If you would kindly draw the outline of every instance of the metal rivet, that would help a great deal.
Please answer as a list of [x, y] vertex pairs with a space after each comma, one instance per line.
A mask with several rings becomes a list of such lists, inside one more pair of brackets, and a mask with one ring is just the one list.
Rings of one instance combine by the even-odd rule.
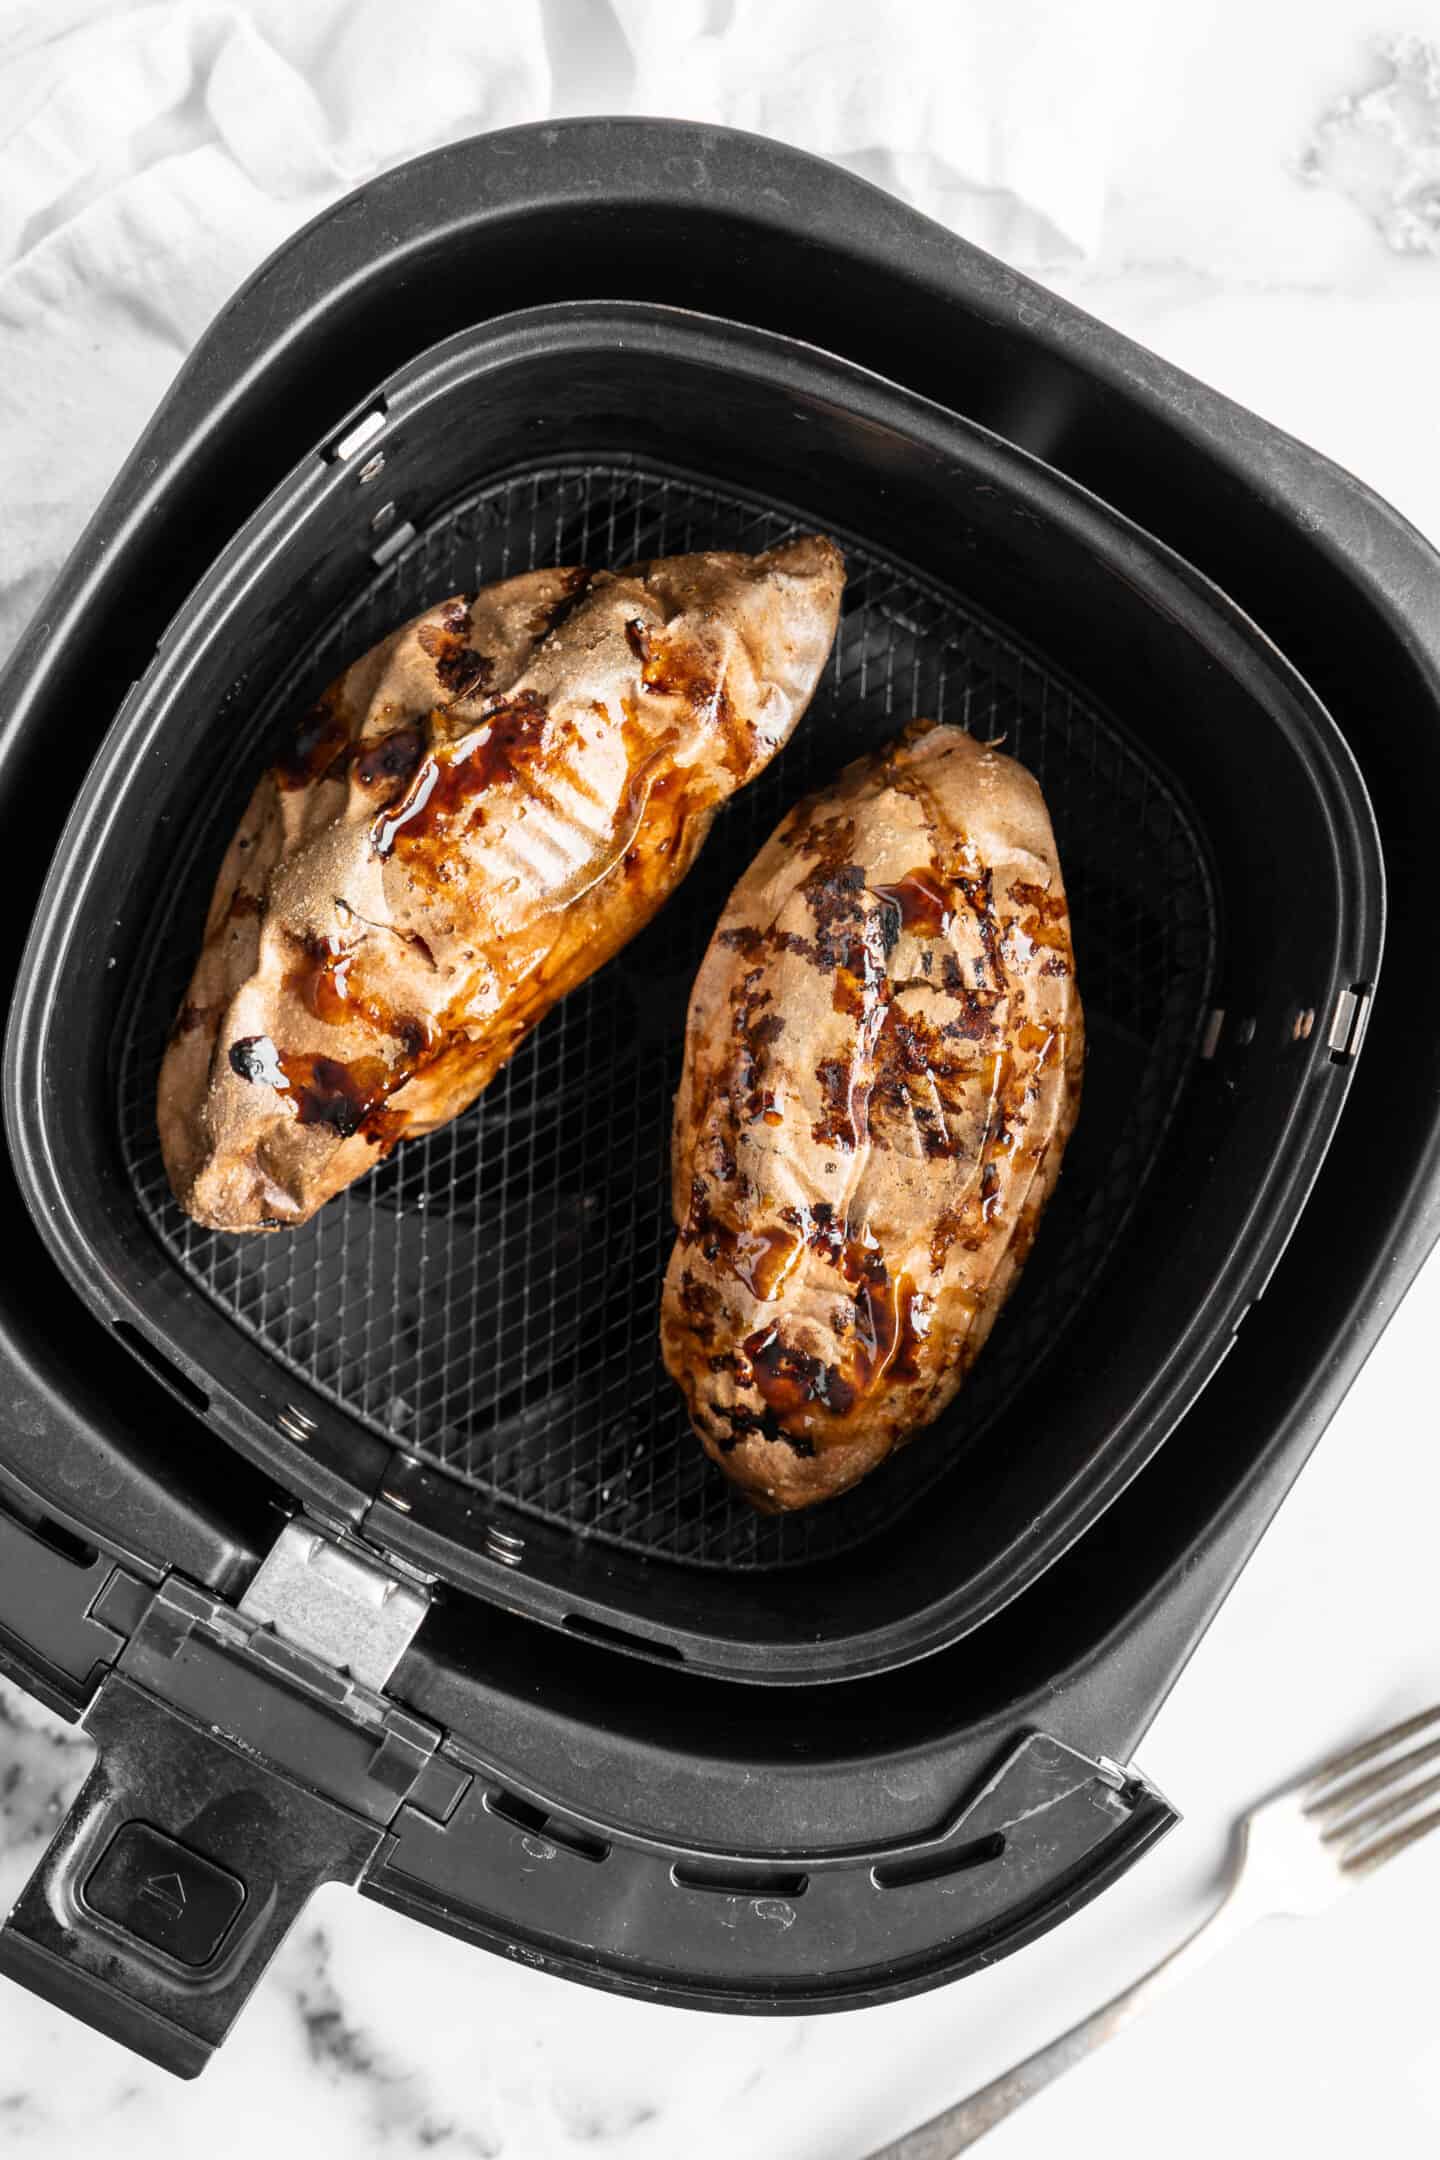
[[1299, 1041], [1308, 1039], [1313, 1030], [1315, 1022], [1315, 1013], [1313, 1008], [1304, 1008], [1296, 1014], [1292, 1027], [1292, 1040]]
[[370, 520], [372, 531], [379, 532], [389, 525], [395, 515], [395, 503], [391, 501], [379, 507]]
[[374, 480], [385, 468], [385, 453], [379, 450], [359, 470], [358, 479], [361, 484], [366, 484]]
[[386, 409], [382, 401], [365, 413], [339, 438], [324, 453], [329, 460], [342, 462], [347, 461], [354, 456], [384, 428], [386, 420]]
[[398, 1511], [405, 1513], [412, 1512], [412, 1503], [405, 1497], [383, 1488], [379, 1496], [382, 1501]]
[[286, 1404], [276, 1416], [276, 1425], [292, 1439], [302, 1445], [309, 1441], [317, 1430], [317, 1423], [294, 1405]]
[[524, 1544], [523, 1538], [506, 1533], [491, 1525], [486, 1525], [482, 1534], [482, 1549], [487, 1556], [506, 1566], [515, 1567], [522, 1563]]
[[1366, 1031], [1372, 998], [1372, 988], [1369, 984], [1357, 983], [1339, 992], [1327, 1036], [1327, 1042], [1334, 1063], [1348, 1064], [1358, 1056]]

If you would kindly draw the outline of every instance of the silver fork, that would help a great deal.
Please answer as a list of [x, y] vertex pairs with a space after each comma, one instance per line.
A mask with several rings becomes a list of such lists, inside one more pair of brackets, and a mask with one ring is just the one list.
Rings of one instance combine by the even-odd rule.
[[1254, 1808], [1237, 1826], [1226, 1890], [1208, 1917], [1165, 1959], [1094, 2013], [963, 2101], [869, 2156], [869, 2160], [949, 2160], [1136, 2018], [1140, 2011], [1256, 1921], [1271, 1916], [1303, 1916], [1323, 1911], [1360, 1880], [1440, 1824], [1440, 1806], [1416, 1812], [1440, 1793], [1440, 1772], [1418, 1775], [1440, 1757], [1440, 1709], [1438, 1705], [1333, 1758], [1301, 1781]]

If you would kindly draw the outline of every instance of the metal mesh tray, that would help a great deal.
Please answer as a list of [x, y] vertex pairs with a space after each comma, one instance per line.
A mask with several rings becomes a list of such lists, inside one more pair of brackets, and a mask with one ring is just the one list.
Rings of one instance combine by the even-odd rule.
[[[1131, 741], [1056, 672], [945, 592], [844, 535], [849, 572], [844, 618], [827, 676], [790, 748], [722, 816], [689, 880], [653, 926], [546, 1020], [468, 1114], [427, 1139], [410, 1142], [300, 1230], [243, 1240], [199, 1229], [173, 1203], [160, 1159], [153, 1107], [158, 1056], [190, 966], [224, 829], [203, 828], [152, 929], [122, 1030], [118, 1075], [123, 1154], [145, 1220], [191, 1281], [284, 1367], [383, 1438], [484, 1495], [639, 1553], [728, 1568], [767, 1569], [847, 1550], [893, 1521], [995, 1421], [1015, 1388], [1061, 1343], [1140, 1191], [1193, 1054], [1208, 1001], [1216, 915], [1200, 838], [1173, 790]], [[924, 1435], [852, 1496], [795, 1518], [758, 1518], [703, 1456], [658, 1354], [658, 1294], [673, 1236], [668, 1203], [669, 1127], [690, 984], [727, 893], [788, 804], [921, 713], [1003, 742], [1042, 782], [1065, 864], [1089, 1044], [1083, 1115], [1026, 1276], [942, 1433]], [[585, 463], [514, 475], [458, 502], [389, 563], [304, 654], [305, 685], [331, 675], [402, 620], [443, 595], [545, 563], [608, 564], [706, 546], [763, 549], [796, 528], [787, 511], [631, 465]], [[255, 725], [255, 754], [303, 708], [305, 687], [291, 674]]]

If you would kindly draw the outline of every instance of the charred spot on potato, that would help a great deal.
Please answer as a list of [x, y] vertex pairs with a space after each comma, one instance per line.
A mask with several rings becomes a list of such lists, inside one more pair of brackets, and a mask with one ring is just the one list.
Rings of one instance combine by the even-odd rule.
[[707, 1407], [712, 1429], [712, 1444], [721, 1455], [731, 1454], [751, 1427], [739, 1422], [740, 1413], [729, 1410], [716, 1401]]
[[853, 1150], [857, 1138], [852, 1108], [852, 1069], [848, 1061], [838, 1056], [819, 1060], [815, 1069], [822, 1096], [822, 1115], [812, 1124], [812, 1134], [818, 1144], [836, 1146], [848, 1151]]
[[487, 688], [494, 674], [494, 659], [469, 646], [462, 646], [457, 651], [444, 653], [436, 661], [435, 673], [440, 686], [450, 693], [454, 703], [476, 696]]
[[349, 749], [349, 731], [339, 711], [335, 690], [332, 685], [299, 721], [291, 745], [279, 755], [272, 769], [275, 780], [285, 790], [299, 789], [321, 778], [335, 777], [342, 768]]
[[424, 735], [420, 724], [412, 722], [374, 738], [359, 751], [354, 762], [354, 773], [363, 786], [372, 787], [391, 782], [408, 782], [419, 763], [424, 751]]
[[586, 566], [571, 566], [557, 574], [560, 590], [558, 597], [537, 610], [528, 626], [538, 641], [546, 638], [563, 625], [574, 612], [594, 581], [595, 572]]
[[435, 662], [463, 647], [472, 624], [472, 605], [462, 596], [456, 596], [435, 610], [431, 619], [423, 620], [415, 627], [416, 642], [428, 658]]
[[349, 1062], [314, 1053], [278, 1054], [283, 1089], [295, 1104], [297, 1121], [301, 1126], [326, 1126], [345, 1139], [362, 1132], [377, 1141], [391, 1137], [377, 1117], [394, 1082], [386, 1061], [368, 1056]]
[[430, 1039], [429, 1029], [419, 1020], [409, 1016], [396, 1016], [391, 1023], [391, 1031], [399, 1043], [404, 1055], [411, 1060], [418, 1058], [427, 1047]]
[[682, 1309], [692, 1321], [712, 1321], [720, 1309], [722, 1302], [717, 1288], [695, 1277], [690, 1271], [686, 1269], [681, 1278], [679, 1300]]
[[994, 905], [994, 876], [992, 868], [987, 867], [975, 878], [961, 878], [956, 881], [956, 891], [962, 895], [973, 911], [984, 957], [976, 961], [976, 982], [982, 985], [986, 979], [986, 969], [997, 984], [1004, 982], [1004, 971], [999, 949], [1000, 928]]
[[917, 1107], [916, 1126], [922, 1150], [928, 1159], [937, 1160], [946, 1159], [954, 1154], [955, 1149], [943, 1121], [937, 1114]]
[[485, 691], [493, 675], [494, 661], [467, 643], [472, 624], [472, 606], [461, 597], [444, 604], [433, 620], [420, 623], [416, 631], [416, 642], [433, 664], [437, 682], [456, 703]]
[[762, 958], [765, 947], [765, 937], [760, 929], [748, 925], [741, 925], [723, 929], [717, 933], [717, 942], [735, 951], [748, 960], [755, 961]]
[[252, 1083], [262, 1083], [275, 1088], [284, 1088], [285, 1081], [276, 1047], [267, 1036], [259, 1035], [239, 1039], [231, 1045], [228, 1056], [231, 1069], [242, 1080]]
[[865, 888], [864, 869], [859, 863], [846, 863], [835, 866], [823, 865], [805, 881], [804, 892], [823, 944], [824, 934], [840, 927], [848, 928], [862, 920], [864, 911], [861, 896]]
[[203, 1026], [212, 1015], [212, 1009], [186, 1000], [181, 1006], [171, 1026], [169, 1040], [175, 1041]]
[[738, 1166], [736, 1157], [732, 1148], [721, 1134], [716, 1134], [710, 1144], [710, 1156], [713, 1173], [720, 1182], [729, 1183], [736, 1178]]
[[844, 1416], [854, 1405], [855, 1391], [838, 1367], [785, 1341], [776, 1325], [747, 1336], [742, 1347], [751, 1367], [757, 1392], [779, 1422], [778, 1434], [800, 1454], [814, 1454], [814, 1444], [803, 1431], [797, 1433], [785, 1422], [817, 1404], [834, 1415]]
[[795, 932], [777, 927], [772, 934], [774, 944], [778, 952], [788, 952], [804, 959], [817, 968], [822, 968], [826, 966], [819, 947], [815, 941], [807, 939]]

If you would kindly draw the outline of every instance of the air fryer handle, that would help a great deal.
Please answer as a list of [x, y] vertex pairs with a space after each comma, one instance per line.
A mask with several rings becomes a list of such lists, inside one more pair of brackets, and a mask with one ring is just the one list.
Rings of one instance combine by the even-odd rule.
[[0, 1934], [0, 1971], [167, 2070], [191, 2078], [203, 2069], [313, 1891], [326, 1881], [357, 1882], [381, 1840], [383, 1829], [304, 1788], [176, 1712], [134, 1681], [112, 1673], [103, 1683], [84, 1722], [100, 1751], [94, 1767]]

